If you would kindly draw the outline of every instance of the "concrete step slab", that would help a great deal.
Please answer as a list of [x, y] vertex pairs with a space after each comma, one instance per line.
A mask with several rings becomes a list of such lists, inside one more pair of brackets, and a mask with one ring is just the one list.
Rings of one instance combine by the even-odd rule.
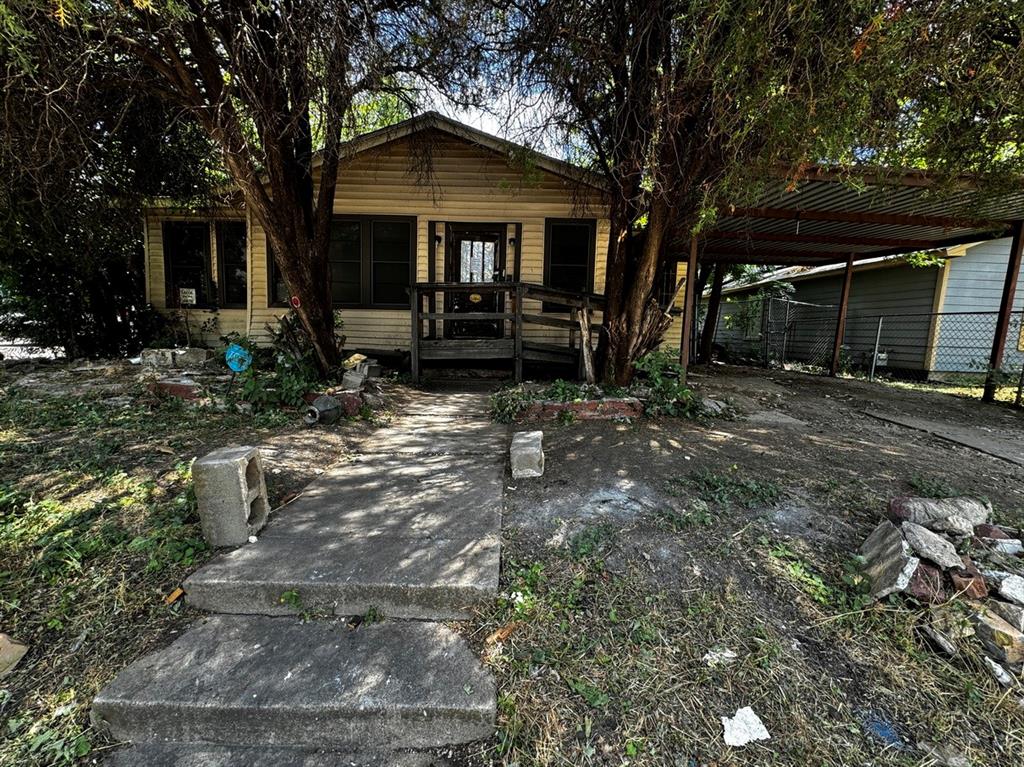
[[418, 749], [468, 742], [491, 735], [495, 714], [495, 684], [461, 637], [440, 624], [387, 622], [350, 629], [340, 622], [300, 622], [291, 618], [213, 616], [203, 620], [167, 648], [140, 659], [124, 670], [95, 699], [92, 711], [93, 724], [116, 740], [134, 743], [163, 742], [261, 747], [292, 746], [308, 749]]
[[260, 535], [263, 540], [299, 535], [349, 538], [367, 535], [395, 535], [401, 537], [445, 537], [476, 538], [500, 534], [505, 458], [433, 456], [412, 460], [406, 457], [370, 456], [335, 466], [309, 487], [294, 501], [273, 515], [269, 527]]
[[[493, 599], [497, 593], [500, 558], [499, 538], [455, 539], [385, 535], [344, 538], [336, 536], [309, 536], [266, 537], [257, 542], [217, 557], [186, 580], [184, 586], [189, 604], [207, 611], [232, 614], [281, 615], [307, 611], [359, 616], [373, 608], [388, 617], [434, 620], [456, 620], [470, 618], [472, 607]], [[281, 602], [284, 593], [297, 592], [297, 599]]]
[[345, 752], [282, 747], [227, 746], [167, 743], [148, 743], [121, 749], [113, 753], [104, 760], [105, 767], [252, 767], [256, 766], [291, 767], [447, 767], [448, 761], [431, 753], [407, 751]]

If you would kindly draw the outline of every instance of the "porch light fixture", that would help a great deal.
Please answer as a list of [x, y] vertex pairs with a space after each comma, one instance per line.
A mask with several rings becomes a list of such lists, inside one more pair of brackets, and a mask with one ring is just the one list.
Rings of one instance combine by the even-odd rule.
[[508, 240], [508, 245], [511, 247], [515, 247], [516, 243], [517, 242], [516, 237], [509, 237]]
[[441, 244], [443, 241], [443, 236], [439, 234], [435, 234], [435, 235], [434, 239], [436, 244]]

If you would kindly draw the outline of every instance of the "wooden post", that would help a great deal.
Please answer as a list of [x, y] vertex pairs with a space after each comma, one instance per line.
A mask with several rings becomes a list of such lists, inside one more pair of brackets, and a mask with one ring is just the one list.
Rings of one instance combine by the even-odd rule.
[[591, 344], [591, 313], [590, 300], [587, 296], [583, 301], [583, 305], [578, 311], [578, 319], [581, 336], [581, 350], [583, 370], [586, 383], [594, 384], [596, 380], [593, 352]]
[[840, 362], [841, 347], [845, 334], [847, 313], [854, 259], [854, 255], [852, 252], [848, 257], [845, 271], [840, 300], [832, 358], [829, 370], [829, 375], [834, 377], [838, 374]]
[[1006, 342], [1014, 301], [1017, 282], [1021, 271], [1022, 259], [1024, 255], [1024, 221], [1016, 221], [1013, 226], [1013, 235], [993, 342], [982, 399], [986, 402], [993, 402], [997, 391]]
[[687, 377], [691, 348], [691, 337], [693, 332], [695, 313], [695, 286], [697, 274], [697, 257], [698, 249], [696, 237], [691, 237], [686, 277], [684, 306], [683, 311], [683, 325], [681, 331], [680, 364], [682, 368], [682, 379], [684, 383]]
[[522, 383], [522, 283], [515, 283], [515, 359], [514, 363], [515, 369], [515, 383]]
[[418, 385], [420, 381], [420, 371], [419, 346], [421, 331], [420, 307], [421, 301], [421, 295], [417, 286], [413, 284], [411, 292], [411, 328], [412, 326], [410, 351], [411, 353], [411, 372], [413, 384]]
[[[430, 220], [428, 224], [428, 270], [427, 281], [434, 284], [437, 280], [436, 277], [436, 259], [437, 249], [436, 247], [437, 221]], [[436, 313], [436, 294], [432, 289], [428, 295], [428, 313]], [[432, 319], [428, 321], [428, 338], [433, 339], [437, 339], [437, 325], [436, 320]]]

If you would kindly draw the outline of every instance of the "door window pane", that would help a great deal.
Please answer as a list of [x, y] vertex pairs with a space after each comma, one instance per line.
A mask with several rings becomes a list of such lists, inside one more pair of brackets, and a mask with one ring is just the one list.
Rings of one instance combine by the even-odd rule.
[[210, 273], [210, 230], [208, 222], [167, 221], [163, 225], [163, 246], [167, 293], [166, 302], [167, 307], [180, 307], [180, 290], [186, 289], [195, 290], [195, 305], [205, 307], [210, 305], [211, 290]]
[[217, 222], [217, 257], [223, 292], [223, 305], [227, 307], [244, 308], [247, 302], [247, 263], [246, 240], [246, 223], [241, 221]]
[[493, 241], [471, 240], [460, 240], [460, 282], [492, 282], [494, 278], [496, 250], [496, 245]]
[[371, 225], [372, 295], [373, 304], [404, 305], [409, 304], [410, 266], [412, 228], [407, 221], [373, 221]]
[[333, 304], [361, 304], [361, 285], [362, 279], [360, 222], [356, 221], [336, 220], [332, 223], [329, 250], [329, 259], [331, 267], [331, 294]]

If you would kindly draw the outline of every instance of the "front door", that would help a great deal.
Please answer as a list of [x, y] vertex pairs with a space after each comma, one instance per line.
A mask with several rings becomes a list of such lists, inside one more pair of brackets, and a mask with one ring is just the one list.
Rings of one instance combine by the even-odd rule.
[[[501, 225], [456, 225], [451, 232], [446, 270], [446, 281], [464, 284], [492, 283], [502, 281], [504, 272], [504, 241], [505, 227]], [[448, 291], [446, 311], [452, 313], [493, 313], [501, 311], [503, 303], [497, 291]], [[501, 338], [504, 324], [501, 320], [468, 320], [453, 320], [446, 322], [446, 335], [451, 338]]]

